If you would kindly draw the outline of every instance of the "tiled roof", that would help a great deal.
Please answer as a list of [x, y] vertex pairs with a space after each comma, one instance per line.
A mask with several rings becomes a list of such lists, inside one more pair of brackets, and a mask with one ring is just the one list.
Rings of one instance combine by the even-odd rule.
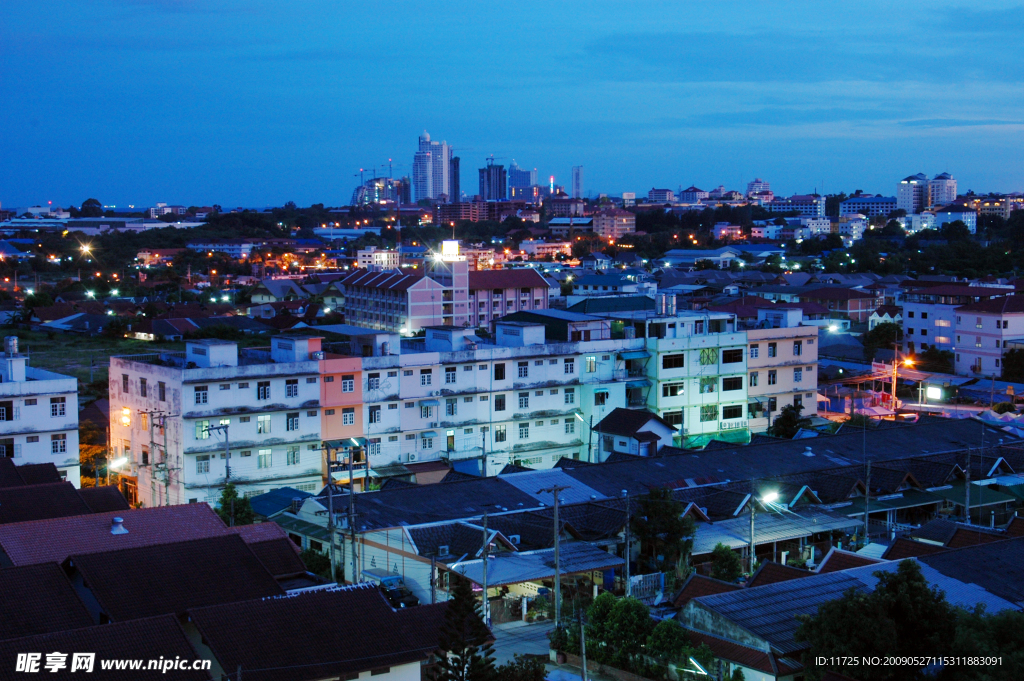
[[0, 640], [91, 626], [94, 621], [59, 565], [51, 563], [32, 566], [7, 568], [0, 570], [0, 628]]
[[[768, 674], [772, 677], [788, 675], [800, 670], [803, 666], [786, 658], [777, 658], [771, 653], [735, 643], [707, 633], [687, 630], [687, 636], [698, 646], [702, 644], [707, 645], [717, 658]], [[778, 669], [773, 669], [773, 657]]]
[[949, 551], [946, 547], [910, 539], [904, 537], [900, 537], [895, 540], [883, 554], [883, 559], [890, 561], [896, 561], [908, 558], [923, 556]]
[[978, 585], [987, 591], [1017, 604], [1024, 604], [1024, 538], [1017, 538], [993, 543], [988, 543], [932, 555], [922, 556], [918, 559], [945, 575], [966, 583]]
[[296, 594], [287, 597], [248, 601], [194, 609], [188, 613], [224, 670], [242, 667], [246, 681], [293, 681], [300, 679], [343, 678], [347, 675], [426, 660], [437, 648], [440, 630], [447, 604], [436, 604], [393, 610], [378, 591], [368, 585], [340, 589], [320, 590]]
[[619, 407], [615, 409], [597, 424], [594, 427], [595, 432], [599, 432], [632, 437], [645, 425], [653, 420], [659, 422], [665, 426], [674, 430], [678, 429], [664, 421], [661, 417], [649, 411], [640, 409], [628, 409]]
[[113, 511], [122, 511], [130, 509], [130, 505], [121, 492], [116, 486], [102, 486], [98, 487], [84, 487], [78, 490], [80, 496], [93, 513], [97, 513]]
[[848, 300], [855, 299], [876, 298], [875, 294], [848, 288], [821, 288], [802, 292], [799, 297], [812, 300]]
[[251, 542], [247, 545], [268, 571], [276, 578], [281, 578], [305, 573], [307, 570], [299, 555], [297, 546], [290, 538], [284, 537], [258, 542]]
[[1020, 313], [1024, 312], [1024, 295], [1009, 295], [1007, 296], [990, 298], [976, 302], [967, 304], [956, 308], [957, 312], [979, 312], [1001, 314], [1016, 313]]
[[293, 498], [304, 499], [312, 495], [308, 492], [299, 490], [289, 487], [282, 487], [250, 498], [250, 503], [255, 513], [265, 517], [269, 517], [290, 507]]
[[469, 290], [526, 288], [547, 288], [548, 284], [540, 273], [530, 268], [521, 269], [469, 271]]
[[40, 485], [0, 488], [0, 524], [4, 524], [35, 520], [87, 514], [92, 513], [90, 509], [79, 495], [77, 489], [69, 482], [60, 482]]
[[340, 287], [358, 287], [396, 291], [405, 291], [426, 277], [422, 275], [415, 275], [393, 270], [382, 272], [372, 272], [359, 270], [339, 279], [333, 285]]
[[287, 534], [276, 522], [265, 522], [231, 527], [227, 528], [228, 532], [238, 534], [248, 544], [256, 543], [284, 538], [287, 538]]
[[1015, 516], [1006, 527], [1007, 535], [1011, 537], [1024, 537], [1024, 517], [1019, 516]]
[[26, 674], [26, 678], [37, 676], [53, 681], [76, 681], [93, 678], [109, 681], [138, 681], [146, 679], [157, 679], [169, 681], [208, 681], [212, 678], [208, 672], [195, 670], [169, 670], [165, 673], [134, 670], [101, 670], [101, 661], [130, 659], [141, 660], [176, 659], [194, 660], [202, 659], [192, 647], [175, 618], [169, 615], [120, 623], [111, 623], [8, 640], [0, 642], [0, 667], [7, 673], [14, 670], [18, 653], [41, 652], [44, 656], [41, 662], [45, 662], [45, 653], [57, 651], [69, 653], [78, 652], [95, 652], [94, 671], [90, 674], [82, 671], [70, 672], [71, 654], [66, 659], [67, 667], [52, 674], [41, 667], [38, 675]]
[[[48, 562], [63, 562], [69, 555], [90, 553], [176, 542], [190, 539], [225, 535], [228, 531], [216, 513], [206, 504], [185, 504], [74, 516], [5, 525], [0, 525], [0, 548], [14, 565], [27, 565]], [[127, 534], [112, 535], [110, 530], [113, 517], [122, 517]]]
[[851, 552], [838, 549], [833, 547], [821, 562], [817, 569], [817, 573], [828, 573], [875, 564], [881, 561], [856, 554]]
[[59, 471], [53, 463], [47, 462], [48, 463], [26, 464], [16, 467], [18, 472], [23, 480], [25, 485], [35, 485], [51, 483], [57, 483], [62, 481]]
[[239, 536], [230, 535], [189, 541], [82, 555], [73, 555], [64, 563], [82, 576], [103, 612], [116, 622], [171, 613], [180, 615], [190, 608], [279, 595], [285, 592]]
[[674, 607], [681, 608], [694, 598], [739, 590], [741, 586], [718, 580], [691, 572], [680, 591], [673, 600]]
[[954, 549], [996, 542], [1004, 540], [1006, 536], [996, 534], [982, 530], [963, 527], [958, 527], [951, 538], [946, 543], [946, 547]]
[[809, 571], [784, 565], [766, 560], [750, 579], [746, 587], [751, 588], [810, 576], [815, 573]]

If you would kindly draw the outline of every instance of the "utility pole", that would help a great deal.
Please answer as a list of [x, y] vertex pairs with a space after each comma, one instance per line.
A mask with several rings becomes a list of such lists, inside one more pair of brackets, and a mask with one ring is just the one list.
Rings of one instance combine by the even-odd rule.
[[589, 420], [588, 441], [588, 454], [587, 459], [588, 463], [593, 463], [592, 456], [592, 449], [593, 427], [593, 415], [592, 413]]
[[628, 598], [631, 594], [630, 571], [631, 547], [631, 505], [628, 490], [623, 489], [622, 494], [626, 502], [625, 544], [624, 552], [625, 564], [625, 593]]
[[348, 463], [349, 483], [349, 505], [348, 520], [352, 550], [353, 583], [356, 583], [358, 571], [358, 562], [356, 546], [355, 509], [354, 484], [354, 461], [356, 457], [362, 453], [362, 447], [354, 446], [349, 451]]
[[971, 525], [970, 510], [970, 496], [971, 474], [970, 468], [971, 462], [971, 450], [968, 445], [967, 452], [967, 463], [965, 473], [965, 521], [967, 525]]
[[749, 571], [752, 576], [754, 571], [755, 557], [755, 501], [754, 494], [751, 492], [750, 505], [750, 524]]
[[558, 517], [559, 499], [559, 494], [570, 487], [555, 485], [551, 487], [539, 490], [537, 494], [544, 493], [550, 493], [553, 497], [554, 549], [555, 568], [554, 591], [554, 597], [556, 629], [561, 627], [561, 599], [560, 568], [559, 546], [560, 540], [560, 530]]
[[585, 630], [585, 622], [582, 610], [579, 615], [581, 643], [582, 676], [582, 681], [587, 681], [587, 660], [586, 653]]
[[870, 480], [870, 474], [871, 462], [867, 460], [866, 465], [865, 498], [864, 521], [864, 542], [866, 546], [870, 542], [869, 533], [869, 509], [871, 489]]
[[[206, 430], [209, 432], [219, 431], [223, 431], [225, 435], [225, 463], [226, 467], [225, 478], [225, 488], [230, 482], [230, 445], [228, 429], [230, 424], [226, 423], [216, 426], [208, 426]], [[234, 501], [232, 498], [230, 513], [230, 526], [234, 526], [235, 522], [234, 511]]]
[[487, 513], [485, 512], [482, 519], [483, 533], [482, 558], [482, 582], [483, 616], [484, 622], [488, 627], [490, 626], [489, 609], [487, 571], [487, 562], [489, 550], [489, 541], [487, 527]]
[[893, 363], [892, 386], [892, 390], [891, 395], [892, 399], [891, 408], [895, 413], [897, 406], [897, 401], [896, 393], [897, 379], [898, 357], [898, 341], [894, 341], [894, 354]]
[[336, 541], [336, 526], [334, 514], [333, 495], [334, 484], [333, 481], [333, 464], [334, 464], [332, 452], [334, 451], [330, 442], [325, 442], [325, 447], [327, 451], [327, 465], [328, 479], [327, 483], [328, 497], [328, 526], [330, 546], [331, 580], [337, 580]]

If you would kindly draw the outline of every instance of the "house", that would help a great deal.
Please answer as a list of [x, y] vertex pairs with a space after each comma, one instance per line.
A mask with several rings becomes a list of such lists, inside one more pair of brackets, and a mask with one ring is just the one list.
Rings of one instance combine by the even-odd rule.
[[1001, 375], [1003, 371], [1003, 355], [1013, 342], [1024, 338], [1024, 295], [1011, 295], [1003, 297], [994, 297], [967, 304], [956, 308], [956, 373], [960, 375], [989, 376]]
[[599, 442], [598, 456], [597, 460], [602, 461], [614, 452], [644, 456], [648, 456], [656, 452], [663, 446], [671, 446], [678, 429], [665, 421], [657, 415], [645, 410], [617, 408], [593, 427], [594, 432], [602, 436]]
[[585, 270], [595, 270], [599, 271], [604, 270], [611, 269], [614, 263], [613, 259], [603, 253], [595, 252], [580, 258], [580, 266]]
[[868, 331], [872, 330], [881, 323], [894, 323], [901, 326], [903, 319], [902, 308], [895, 305], [881, 305], [871, 315], [868, 320]]
[[799, 297], [801, 302], [814, 302], [826, 307], [833, 314], [845, 317], [856, 323], [866, 323], [869, 319], [872, 312], [880, 306], [882, 296], [875, 292], [851, 288], [833, 287], [827, 288], [816, 288], [802, 292]]
[[283, 301], [305, 299], [308, 295], [297, 282], [292, 279], [263, 279], [254, 289], [251, 296], [252, 303], [256, 305]]

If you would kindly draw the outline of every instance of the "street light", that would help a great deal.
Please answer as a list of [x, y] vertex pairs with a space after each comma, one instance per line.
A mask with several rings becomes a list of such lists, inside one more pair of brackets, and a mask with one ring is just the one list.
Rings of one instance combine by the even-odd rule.
[[[752, 498], [750, 505], [750, 523], [749, 572], [753, 574], [756, 557], [755, 540], [755, 499]], [[762, 504], [769, 505], [778, 500], [779, 496], [777, 491], [770, 491], [763, 494], [760, 499]]]

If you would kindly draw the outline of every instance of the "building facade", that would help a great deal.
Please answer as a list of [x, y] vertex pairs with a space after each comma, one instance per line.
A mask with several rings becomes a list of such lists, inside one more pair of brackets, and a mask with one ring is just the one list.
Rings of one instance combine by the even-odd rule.
[[802, 217], [825, 217], [825, 198], [815, 194], [812, 195], [794, 195], [788, 198], [782, 198], [776, 197], [763, 206], [770, 212], [777, 212], [782, 213], [795, 212]]
[[956, 374], [970, 376], [1001, 377], [1003, 369], [1002, 355], [1010, 348], [1012, 341], [1020, 342], [1024, 337], [1024, 296], [1010, 295], [1002, 297], [995, 297], [967, 304], [956, 308]]
[[504, 166], [499, 164], [494, 164], [492, 159], [488, 159], [486, 167], [479, 169], [479, 194], [482, 199], [486, 201], [504, 201], [507, 197], [507, 174]]
[[918, 213], [928, 207], [929, 196], [928, 179], [926, 175], [921, 173], [904, 178], [897, 186], [897, 209], [905, 210], [908, 215]]
[[956, 310], [964, 306], [1011, 294], [1014, 289], [983, 286], [970, 286], [963, 284], [946, 284], [938, 286], [915, 289], [907, 292], [902, 303], [903, 351], [912, 354], [919, 350], [926, 350], [932, 347], [950, 352], [961, 345], [957, 339]]
[[802, 313], [801, 309], [758, 309], [759, 325], [747, 331], [747, 378], [748, 404], [747, 413], [750, 432], [765, 432], [782, 409], [790, 405], [801, 406], [803, 416], [814, 415], [817, 411], [817, 348], [818, 326], [801, 326]]
[[840, 205], [840, 215], [846, 215], [859, 214], [869, 217], [881, 216], [886, 217], [897, 209], [897, 198], [880, 196], [854, 196], [843, 201]]
[[593, 230], [595, 234], [604, 238], [618, 239], [625, 235], [635, 233], [636, 216], [632, 212], [616, 208], [610, 208], [597, 212], [593, 217]]
[[450, 178], [452, 154], [450, 146], [445, 142], [431, 141], [430, 135], [425, 131], [418, 139], [418, 149], [414, 156], [413, 169], [414, 201], [418, 202], [423, 199], [438, 199], [442, 197], [451, 198]]
[[928, 185], [929, 201], [929, 205], [933, 207], [947, 206], [953, 203], [957, 198], [957, 182], [948, 172], [943, 172], [930, 180]]
[[401, 264], [401, 253], [396, 250], [380, 249], [374, 246], [371, 246], [357, 251], [357, 266], [361, 268], [382, 270], [399, 268]]

